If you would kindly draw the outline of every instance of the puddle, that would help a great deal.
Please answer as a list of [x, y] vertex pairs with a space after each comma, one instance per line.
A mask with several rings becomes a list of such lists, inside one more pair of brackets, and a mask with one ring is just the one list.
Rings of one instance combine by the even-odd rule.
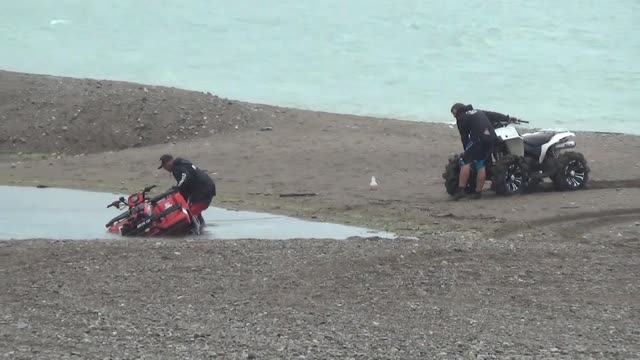
[[[105, 223], [122, 212], [112, 208], [107, 209], [105, 206], [125, 194], [116, 194], [53, 188], [40, 189], [28, 187], [0, 186], [0, 197], [5, 204], [0, 209], [0, 240], [14, 240], [39, 238], [76, 240], [122, 238], [120, 236], [108, 233], [105, 227]], [[207, 226], [204, 233], [198, 238], [217, 239], [238, 239], [253, 238], [279, 240], [296, 238], [337, 239], [341, 240], [356, 236], [361, 237], [372, 237], [395, 238], [394, 233], [378, 232], [363, 228], [327, 223], [307, 221], [273, 214], [229, 210], [211, 207], [203, 213]], [[150, 196], [161, 193], [155, 190]]]

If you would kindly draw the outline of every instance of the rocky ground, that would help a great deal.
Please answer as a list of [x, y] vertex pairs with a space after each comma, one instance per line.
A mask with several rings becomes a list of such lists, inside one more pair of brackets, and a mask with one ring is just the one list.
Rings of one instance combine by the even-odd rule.
[[[213, 175], [219, 189], [216, 206], [264, 211], [395, 231], [400, 239], [206, 241], [178, 239], [99, 241], [1, 241], [0, 250], [0, 355], [9, 358], [227, 358], [285, 359], [543, 358], [640, 358], [638, 255], [640, 244], [640, 137], [615, 134], [579, 133], [578, 146], [590, 162], [593, 180], [589, 190], [567, 193], [549, 191], [501, 199], [487, 191], [481, 201], [448, 202], [441, 175], [448, 156], [460, 150], [458, 132], [445, 124], [417, 123], [295, 110], [226, 100], [207, 94], [135, 84], [0, 72], [0, 185], [41, 185], [112, 191], [135, 190], [151, 182], [168, 188], [174, 181], [156, 168], [160, 154], [169, 152], [190, 158]], [[371, 175], [378, 179], [378, 192], [367, 189]], [[309, 197], [279, 197], [294, 192], [317, 193]]]

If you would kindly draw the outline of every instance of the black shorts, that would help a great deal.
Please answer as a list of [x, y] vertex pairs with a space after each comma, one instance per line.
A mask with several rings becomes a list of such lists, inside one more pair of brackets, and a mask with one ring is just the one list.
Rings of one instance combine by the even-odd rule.
[[471, 141], [467, 146], [465, 150], [464, 157], [463, 159], [465, 164], [471, 164], [475, 165], [476, 171], [484, 167], [486, 161], [488, 161], [491, 155], [492, 147], [492, 142], [485, 140], [480, 140], [478, 141]]

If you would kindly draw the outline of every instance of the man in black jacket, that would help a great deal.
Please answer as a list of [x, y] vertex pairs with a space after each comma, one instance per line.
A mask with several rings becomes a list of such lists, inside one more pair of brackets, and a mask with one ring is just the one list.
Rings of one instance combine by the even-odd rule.
[[490, 159], [496, 137], [494, 126], [497, 122], [504, 122], [509, 120], [509, 116], [495, 112], [474, 109], [471, 104], [467, 105], [456, 103], [451, 107], [451, 113], [456, 119], [457, 124], [464, 150], [464, 154], [462, 167], [460, 171], [458, 191], [452, 197], [453, 200], [458, 200], [465, 196], [464, 190], [468, 183], [471, 171], [471, 165], [474, 165], [477, 172], [476, 190], [470, 197], [474, 199], [479, 199], [486, 179], [486, 173], [485, 162], [490, 161]]
[[204, 225], [204, 220], [201, 213], [208, 208], [213, 198], [216, 194], [216, 190], [215, 183], [207, 173], [197, 167], [190, 161], [179, 157], [175, 158], [169, 154], [165, 154], [160, 157], [161, 164], [158, 169], [164, 168], [166, 171], [171, 172], [178, 183], [175, 187], [187, 201], [192, 215], [199, 220], [200, 225]]

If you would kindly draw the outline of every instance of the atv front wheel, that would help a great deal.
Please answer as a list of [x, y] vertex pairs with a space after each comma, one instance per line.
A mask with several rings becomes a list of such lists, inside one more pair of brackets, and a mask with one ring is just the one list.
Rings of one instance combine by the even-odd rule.
[[[445, 172], [443, 173], [443, 177], [445, 181], [445, 186], [446, 190], [449, 195], [454, 195], [459, 187], [460, 161], [462, 158], [463, 154], [457, 154], [451, 157], [450, 156], [448, 163], [445, 168]], [[476, 184], [476, 172], [472, 169], [469, 180], [467, 186], [465, 190], [466, 193], [471, 193], [475, 192]]]
[[589, 179], [590, 169], [583, 154], [576, 152], [563, 152], [556, 160], [556, 173], [552, 178], [555, 189], [559, 191], [573, 191], [585, 188]]
[[497, 161], [493, 168], [492, 185], [495, 192], [499, 195], [508, 196], [519, 193], [524, 191], [528, 182], [528, 168], [525, 162], [518, 157], [512, 155], [508, 155]]

